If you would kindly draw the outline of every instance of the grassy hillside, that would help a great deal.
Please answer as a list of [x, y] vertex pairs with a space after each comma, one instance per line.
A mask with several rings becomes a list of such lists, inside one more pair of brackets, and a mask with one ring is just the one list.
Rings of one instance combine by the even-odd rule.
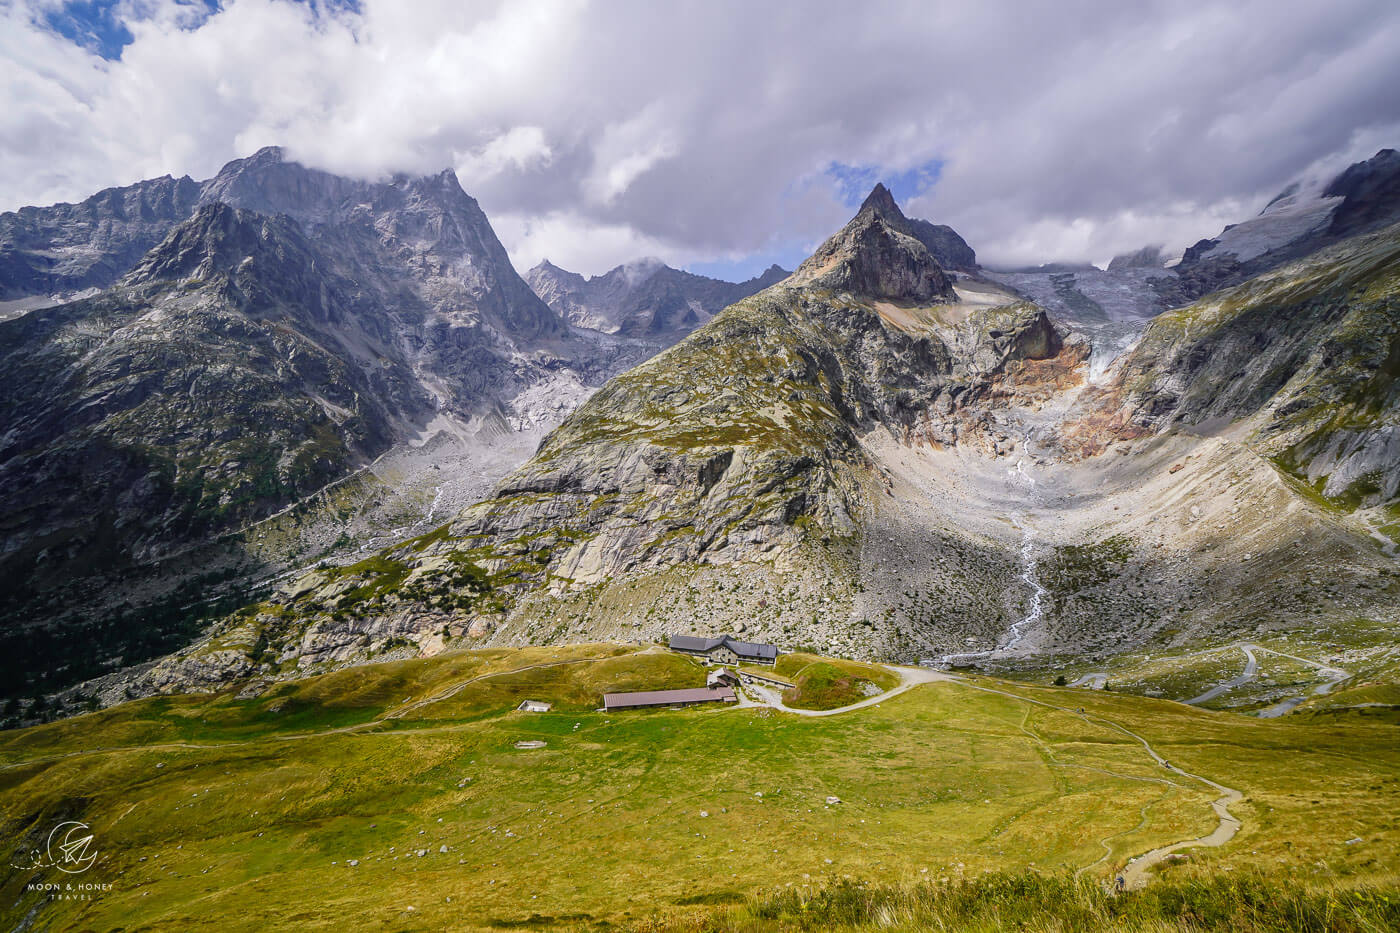
[[[767, 910], [766, 928], [791, 928], [797, 901], [854, 878], [895, 893], [1031, 871], [1101, 882], [1133, 854], [1213, 830], [1212, 789], [1158, 767], [1119, 725], [1140, 734], [1175, 765], [1243, 790], [1241, 832], [1224, 848], [1195, 850], [1163, 871], [1169, 878], [1229, 878], [1260, 871], [1294, 885], [1391, 883], [1400, 856], [1400, 728], [1383, 718], [1339, 713], [1266, 722], [1136, 697], [976, 680], [923, 685], [860, 711], [806, 719], [765, 708], [703, 708], [604, 714], [594, 711], [604, 690], [698, 683], [704, 671], [687, 659], [603, 644], [450, 654], [358, 668], [275, 687], [263, 696], [159, 697], [40, 727], [0, 734], [0, 812], [13, 866], [61, 820], [85, 820], [93, 829], [99, 860], [82, 876], [13, 868], [0, 886], [0, 914], [10, 927], [30, 917], [32, 929], [466, 929], [527, 926], [709, 929], [725, 911]], [[86, 900], [50, 900], [26, 885], [74, 879], [112, 886]], [[549, 714], [515, 712], [524, 697], [556, 703]]]
[[900, 679], [881, 666], [836, 659], [823, 659], [804, 653], [783, 654], [775, 665], [774, 672], [794, 682], [795, 686], [784, 692], [784, 702], [794, 709], [829, 710], [856, 703], [892, 689], [898, 685]]

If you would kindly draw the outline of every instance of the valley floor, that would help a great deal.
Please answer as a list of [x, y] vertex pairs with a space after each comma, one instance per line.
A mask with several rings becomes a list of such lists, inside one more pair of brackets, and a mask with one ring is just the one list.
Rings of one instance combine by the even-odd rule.
[[[1174, 883], [1172, 879], [1261, 872], [1300, 884], [1359, 885], [1393, 879], [1400, 856], [1400, 737], [1393, 715], [1371, 708], [1261, 720], [1118, 693], [924, 675], [858, 709], [816, 718], [763, 706], [609, 713], [597, 712], [601, 692], [697, 685], [704, 669], [680, 656], [607, 644], [465, 652], [366, 666], [272, 687], [260, 695], [154, 697], [41, 727], [0, 734], [0, 806], [12, 866], [1, 889], [8, 926], [21, 929], [466, 929], [529, 926], [572, 928], [706, 922], [717, 906], [820, 889], [848, 878], [882, 884], [970, 884], [999, 872], [1065, 872], [1106, 885], [1133, 855], [1218, 832], [1224, 824], [1213, 804], [1228, 786], [1241, 794], [1227, 812], [1240, 828], [1218, 848], [1183, 848], [1176, 858], [1129, 872], [1132, 882]], [[52, 827], [67, 819], [90, 825], [98, 858], [80, 877], [33, 865]], [[77, 881], [99, 886], [83, 899], [64, 899], [29, 885]], [[526, 698], [552, 702], [547, 714], [516, 711]]]

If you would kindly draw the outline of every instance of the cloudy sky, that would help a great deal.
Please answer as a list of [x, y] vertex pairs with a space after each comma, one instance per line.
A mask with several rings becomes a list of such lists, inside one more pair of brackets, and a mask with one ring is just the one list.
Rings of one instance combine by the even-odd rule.
[[910, 214], [954, 225], [992, 265], [1107, 258], [1153, 241], [1177, 249], [1251, 214], [1296, 176], [1325, 174], [1400, 141], [1400, 4], [1392, 0], [945, 2], [647, 2], [403, 0], [269, 0], [0, 1], [0, 210], [83, 198], [99, 188], [168, 173], [208, 178], [226, 161], [278, 143], [307, 164], [364, 177], [455, 168], [465, 188], [480, 201], [522, 271], [544, 257], [587, 274], [648, 254], [697, 271], [738, 279], [776, 261], [790, 267], [844, 220], [877, 178], [889, 183]]

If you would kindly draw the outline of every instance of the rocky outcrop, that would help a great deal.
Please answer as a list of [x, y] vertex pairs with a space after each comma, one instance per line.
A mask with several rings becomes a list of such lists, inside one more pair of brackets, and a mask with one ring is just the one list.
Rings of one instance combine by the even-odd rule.
[[935, 224], [919, 218], [905, 218], [907, 225], [905, 232], [920, 240], [943, 269], [974, 273], [979, 270], [975, 251], [951, 226]]
[[[516, 342], [542, 343], [567, 336], [567, 325], [540, 300], [516, 272], [478, 203], [463, 191], [453, 171], [422, 177], [397, 176], [385, 183], [358, 182], [289, 162], [281, 149], [271, 146], [246, 159], [233, 161], [205, 185], [200, 199], [230, 204], [262, 213], [283, 213], [298, 221], [336, 267], [336, 271], [360, 283], [385, 308], [426, 329], [424, 352], [437, 355], [442, 340], [459, 347], [470, 330], [470, 342], [485, 348], [503, 341], [506, 359]], [[469, 379], [454, 386], [465, 398], [477, 395]], [[497, 399], [482, 399], [487, 406]]]
[[[623, 601], [627, 593], [677, 580], [753, 591], [755, 628], [768, 633], [781, 627], [799, 641], [828, 615], [820, 608], [854, 584], [842, 568], [860, 547], [873, 497], [883, 490], [862, 438], [874, 431], [901, 444], [964, 445], [991, 452], [1005, 439], [987, 412], [1079, 380], [1087, 346], [1032, 304], [971, 308], [948, 322], [915, 327], [887, 320], [888, 306], [948, 298], [947, 281], [922, 244], [885, 223], [886, 205], [862, 211], [795, 276], [731, 307], [671, 349], [608, 383], [547, 438], [535, 456], [428, 541], [385, 552], [350, 578], [341, 570], [307, 578], [269, 617], [268, 643], [341, 651], [350, 632], [370, 616], [388, 625], [443, 627], [453, 591], [443, 583], [444, 567], [470, 568], [491, 590], [474, 598], [461, 625], [480, 644], [600, 635], [629, 615], [562, 607]], [[683, 623], [684, 602], [650, 601], [646, 620], [630, 617], [646, 631]], [[344, 594], [379, 593], [371, 614], [360, 615]]]
[[790, 273], [774, 265], [759, 276], [741, 283], [730, 283], [670, 268], [657, 260], [645, 260], [620, 266], [603, 275], [587, 278], [560, 268], [545, 260], [525, 276], [533, 289], [551, 308], [574, 325], [619, 335], [675, 340], [688, 333], [726, 307], [786, 278]]
[[1370, 159], [1350, 166], [1329, 184], [1321, 193], [1324, 198], [1339, 197], [1343, 199], [1333, 214], [1328, 230], [1330, 237], [1344, 238], [1400, 221], [1400, 153], [1393, 149], [1383, 149]]
[[1117, 255], [1110, 262], [1107, 267], [1107, 271], [1112, 272], [1135, 268], [1143, 268], [1160, 269], [1164, 267], [1166, 260], [1162, 253], [1162, 247], [1158, 245], [1150, 245], [1134, 252]]

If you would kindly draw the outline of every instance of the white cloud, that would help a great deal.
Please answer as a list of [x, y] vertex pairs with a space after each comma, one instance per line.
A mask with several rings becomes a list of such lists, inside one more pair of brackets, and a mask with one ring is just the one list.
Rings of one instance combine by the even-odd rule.
[[462, 184], [470, 188], [479, 182], [493, 177], [507, 170], [520, 171], [547, 166], [553, 154], [542, 127], [520, 126], [508, 130], [484, 145], [455, 159], [457, 173]]
[[666, 127], [664, 107], [658, 102], [630, 119], [606, 126], [593, 146], [593, 167], [583, 180], [583, 191], [590, 200], [598, 204], [611, 205], [643, 174], [662, 161], [675, 155], [678, 150]]
[[942, 178], [908, 210], [960, 229], [986, 261], [1097, 260], [1150, 241], [1179, 248], [1250, 212], [1298, 173], [1327, 171], [1400, 139], [1400, 8], [1390, 0], [1205, 0], [1199, 3], [1066, 0], [1056, 4], [887, 2], [872, 10], [833, 0], [800, 4], [603, 2], [363, 0], [358, 12], [272, 0], [229, 0], [212, 16], [171, 0], [130, 0], [119, 9], [136, 39], [111, 63], [44, 29], [35, 0], [0, 4], [0, 209], [83, 197], [101, 187], [169, 172], [207, 178], [224, 162], [275, 142], [313, 165], [364, 177], [456, 167], [524, 268], [540, 256], [593, 273], [646, 253], [682, 264], [818, 240], [850, 214], [837, 186], [822, 174], [833, 162], [901, 172], [941, 160]]
[[498, 235], [509, 247], [512, 261], [518, 272], [523, 273], [545, 259], [565, 269], [595, 274], [643, 257], [655, 257], [674, 266], [689, 260], [688, 249], [639, 233], [632, 225], [603, 223], [570, 211], [557, 211], [541, 215], [506, 213], [491, 215], [492, 224]]

